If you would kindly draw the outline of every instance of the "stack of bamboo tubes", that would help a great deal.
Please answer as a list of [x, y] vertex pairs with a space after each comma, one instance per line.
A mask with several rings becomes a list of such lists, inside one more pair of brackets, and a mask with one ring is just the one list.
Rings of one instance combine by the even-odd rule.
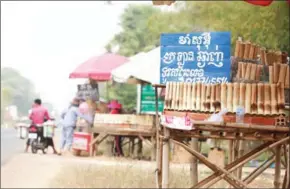
[[236, 79], [250, 80], [253, 81], [260, 81], [262, 71], [263, 67], [264, 66], [260, 64], [250, 63], [242, 62], [238, 62], [238, 68], [237, 70]]
[[235, 52], [234, 56], [245, 60], [256, 60], [259, 56], [261, 60], [261, 63], [264, 65], [272, 65], [276, 62], [284, 64], [288, 62], [287, 61], [288, 54], [289, 53], [285, 52], [270, 50], [266, 50], [266, 48], [260, 46], [249, 41], [244, 42], [240, 39], [236, 41]]
[[285, 64], [280, 64], [276, 63], [272, 66], [269, 66], [269, 83], [271, 84], [275, 84], [279, 83], [285, 87], [285, 88], [289, 88], [290, 87], [289, 80], [290, 74], [289, 65]]
[[244, 107], [246, 114], [271, 115], [275, 115], [284, 114], [285, 99], [284, 86], [279, 84], [257, 83], [233, 83], [211, 84], [193, 83], [171, 82], [167, 82], [166, 87], [165, 104], [164, 109], [169, 110], [185, 111], [208, 112], [217, 112], [224, 108], [227, 108], [228, 112], [235, 113], [238, 106]]

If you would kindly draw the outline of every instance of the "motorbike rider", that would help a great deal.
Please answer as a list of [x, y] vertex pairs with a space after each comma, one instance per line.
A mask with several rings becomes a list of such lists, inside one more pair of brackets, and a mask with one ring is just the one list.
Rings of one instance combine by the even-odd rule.
[[[34, 102], [34, 104], [30, 114], [29, 117], [32, 122], [32, 125], [35, 125], [37, 129], [37, 133], [39, 137], [40, 135], [41, 142], [43, 142], [43, 124], [45, 121], [46, 120], [51, 120], [50, 116], [49, 115], [48, 111], [43, 105], [42, 107], [42, 103], [41, 99], [35, 99]], [[28, 139], [26, 145], [25, 153], [26, 151], [27, 153], [30, 143], [30, 139]], [[54, 147], [54, 145], [52, 145], [54, 153], [57, 153]]]

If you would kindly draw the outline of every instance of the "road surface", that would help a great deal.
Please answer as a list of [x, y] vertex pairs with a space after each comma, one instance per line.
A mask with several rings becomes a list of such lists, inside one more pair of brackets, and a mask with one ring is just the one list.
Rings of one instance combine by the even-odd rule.
[[17, 133], [16, 129], [12, 128], [1, 128], [1, 166], [8, 161], [9, 161], [9, 159], [15, 155], [20, 153], [24, 151], [25, 143], [26, 140], [24, 140], [17, 138]]

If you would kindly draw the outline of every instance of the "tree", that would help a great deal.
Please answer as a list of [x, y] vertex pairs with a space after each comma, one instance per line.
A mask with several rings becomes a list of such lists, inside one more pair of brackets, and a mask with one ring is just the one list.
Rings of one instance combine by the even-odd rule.
[[[12, 105], [14, 105], [18, 107], [18, 109], [19, 113], [23, 115], [27, 115], [29, 109], [30, 109], [34, 99], [39, 96], [35, 93], [35, 91], [34, 86], [29, 79], [28, 79], [23, 76], [16, 70], [12, 68], [2, 68], [1, 71], [1, 110], [7, 106]], [[2, 99], [4, 100], [4, 104], [2, 105], [3, 102]]]

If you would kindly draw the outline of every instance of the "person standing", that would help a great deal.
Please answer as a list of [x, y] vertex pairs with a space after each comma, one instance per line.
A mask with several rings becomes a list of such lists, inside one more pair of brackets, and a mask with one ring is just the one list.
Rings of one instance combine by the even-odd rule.
[[85, 119], [88, 123], [92, 124], [93, 120], [93, 119], [91, 116], [87, 115], [81, 113], [79, 109], [80, 99], [76, 98], [74, 98], [70, 106], [67, 110], [63, 111], [61, 115], [62, 121], [62, 126], [61, 143], [59, 155], [62, 155], [65, 151], [70, 152], [71, 152], [71, 149], [73, 141], [73, 134], [76, 127], [76, 125], [78, 117]]
[[[110, 114], [120, 114], [121, 112], [122, 105], [116, 100], [112, 100], [110, 104], [109, 103], [108, 107], [110, 110]], [[115, 136], [115, 143], [114, 147], [115, 146], [114, 150], [117, 155], [120, 156], [124, 156], [122, 148], [122, 137], [120, 136]]]

